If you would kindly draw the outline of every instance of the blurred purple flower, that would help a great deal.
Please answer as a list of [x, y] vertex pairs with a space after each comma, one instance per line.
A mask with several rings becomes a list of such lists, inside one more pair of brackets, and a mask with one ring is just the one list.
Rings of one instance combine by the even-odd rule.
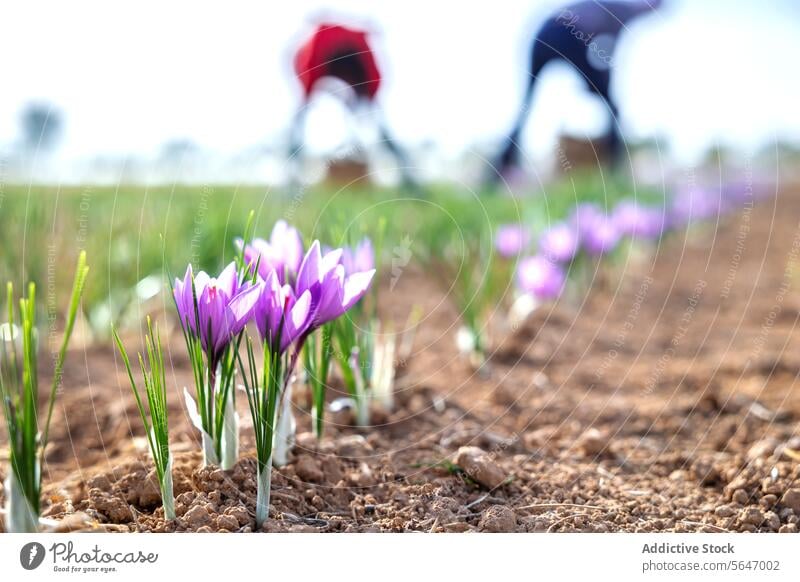
[[517, 267], [517, 281], [521, 290], [532, 295], [538, 299], [543, 300], [554, 299], [558, 297], [566, 281], [566, 275], [562, 267], [539, 255], [522, 259]]
[[499, 226], [495, 238], [495, 247], [498, 253], [504, 258], [512, 258], [517, 256], [525, 250], [530, 242], [530, 234], [528, 230], [521, 225], [513, 224], [508, 224]]
[[[244, 261], [252, 267], [258, 262], [258, 272], [262, 279], [266, 280], [271, 271], [275, 270], [282, 285], [293, 279], [297, 272], [303, 257], [303, 245], [302, 238], [296, 228], [289, 226], [285, 220], [280, 220], [275, 223], [269, 241], [259, 238], [254, 239], [244, 247]], [[243, 241], [237, 241], [240, 246]]]
[[[183, 326], [200, 338], [203, 349], [210, 354], [213, 363], [217, 361], [233, 337], [242, 331], [252, 314], [259, 295], [259, 286], [248, 283], [240, 284], [235, 264], [231, 262], [216, 279], [201, 271], [195, 277], [189, 264], [183, 280], [175, 279], [174, 294], [177, 310]], [[194, 280], [194, 293], [197, 299], [197, 314], [195, 309], [192, 285]]]
[[614, 250], [620, 239], [620, 233], [612, 220], [606, 217], [601, 217], [594, 222], [593, 226], [586, 229], [582, 237], [582, 245], [584, 249], [589, 255], [596, 256], [600, 256], [608, 253]]
[[583, 238], [584, 234], [593, 229], [598, 222], [606, 218], [605, 214], [600, 207], [593, 203], [579, 203], [575, 208], [571, 216], [570, 221], [577, 230], [579, 238]]
[[322, 255], [318, 241], [314, 241], [301, 263], [294, 288], [296, 296], [301, 296], [306, 292], [310, 293], [312, 320], [311, 328], [315, 328], [342, 315], [360, 300], [367, 291], [376, 269], [347, 273], [341, 262], [343, 249], [336, 249]]
[[545, 231], [540, 238], [538, 252], [551, 261], [555, 262], [566, 263], [572, 261], [577, 253], [579, 248], [579, 241], [576, 228], [566, 223], [558, 223]]
[[572, 222], [578, 230], [581, 246], [589, 255], [600, 256], [613, 250], [616, 246], [620, 239], [620, 233], [613, 222], [599, 206], [589, 203], [583, 203], [576, 206], [572, 216]]
[[644, 207], [633, 201], [622, 201], [616, 207], [612, 216], [612, 221], [621, 235], [644, 239], [657, 239], [663, 234], [665, 218], [662, 212], [655, 208], [649, 207]]
[[[368, 237], [364, 237], [355, 247], [350, 247], [346, 246], [342, 248], [341, 263], [344, 267], [346, 274], [362, 272], [371, 270], [375, 268], [375, 253], [371, 241]], [[325, 253], [328, 253], [333, 249], [325, 248]]]
[[679, 190], [674, 194], [671, 205], [669, 223], [671, 228], [681, 228], [696, 223], [716, 218], [723, 210], [724, 204], [719, 191], [707, 190], [693, 187]]

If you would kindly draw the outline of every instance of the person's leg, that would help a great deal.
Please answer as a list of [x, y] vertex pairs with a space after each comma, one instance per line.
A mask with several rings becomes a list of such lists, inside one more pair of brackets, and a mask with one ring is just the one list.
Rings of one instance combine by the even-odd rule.
[[381, 112], [376, 104], [372, 103], [373, 117], [377, 126], [381, 142], [393, 156], [397, 163], [401, 175], [403, 186], [414, 192], [418, 195], [424, 195], [425, 193], [423, 189], [413, 174], [411, 162], [404, 149], [399, 146], [389, 131]]
[[619, 129], [619, 115], [618, 108], [615, 101], [610, 96], [606, 96], [605, 100], [608, 105], [608, 109], [610, 118], [610, 126], [606, 136], [606, 141], [608, 149], [609, 160], [612, 166], [616, 167], [620, 165], [622, 161], [622, 153], [624, 145]]
[[484, 183], [486, 187], [492, 187], [511, 169], [519, 164], [522, 152], [520, 145], [521, 137], [530, 113], [536, 82], [541, 72], [550, 61], [560, 57], [553, 49], [554, 44], [549, 37], [549, 29], [546, 25], [537, 35], [532, 45], [528, 77], [524, 96], [515, 122], [510, 132], [505, 139], [502, 147], [491, 168], [489, 168]]
[[587, 67], [585, 78], [591, 92], [603, 100], [609, 117], [609, 127], [604, 136], [604, 140], [610, 165], [614, 167], [618, 166], [621, 160], [623, 141], [619, 129], [619, 110], [615, 100], [610, 93], [611, 77], [611, 69], [600, 70]]
[[289, 154], [287, 167], [289, 172], [289, 184], [291, 188], [299, 187], [300, 181], [300, 174], [302, 166], [305, 124], [305, 120], [308, 102], [304, 100], [295, 114], [292, 120], [289, 136]]
[[512, 129], [503, 142], [504, 144], [495, 162], [494, 167], [490, 169], [490, 173], [489, 182], [494, 182], [510, 169], [518, 165], [520, 160], [521, 154], [520, 141], [522, 132], [529, 116], [533, 93], [535, 77], [531, 74], [520, 109]]

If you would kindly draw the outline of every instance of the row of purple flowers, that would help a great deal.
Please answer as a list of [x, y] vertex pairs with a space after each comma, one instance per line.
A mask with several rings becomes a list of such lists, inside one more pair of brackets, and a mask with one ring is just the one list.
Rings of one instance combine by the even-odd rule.
[[506, 224], [498, 229], [495, 240], [495, 247], [500, 256], [507, 259], [519, 259], [516, 274], [516, 282], [519, 289], [541, 301], [552, 300], [559, 296], [566, 282], [569, 265], [582, 253], [589, 257], [597, 259], [614, 251], [624, 239], [648, 242], [656, 241], [669, 231], [685, 228], [692, 224], [710, 220], [752, 201], [753, 190], [738, 184], [719, 191], [716, 196], [712, 191], [694, 188], [679, 191], [671, 199], [670, 204], [661, 206], [648, 206], [633, 200], [622, 200], [609, 213], [595, 203], [579, 203], [567, 219], [552, 225], [539, 235], [535, 247], [535, 254], [527, 255], [534, 241], [530, 229], [518, 224]]

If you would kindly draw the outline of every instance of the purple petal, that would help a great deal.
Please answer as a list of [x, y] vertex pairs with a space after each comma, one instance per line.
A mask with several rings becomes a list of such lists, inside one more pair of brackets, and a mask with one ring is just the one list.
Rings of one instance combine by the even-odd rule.
[[348, 277], [344, 285], [344, 294], [342, 302], [343, 312], [348, 310], [363, 297], [369, 288], [374, 275], [376, 271], [373, 268], [372, 270], [360, 273], [356, 273]]
[[314, 241], [305, 256], [299, 268], [296, 285], [296, 290], [301, 293], [316, 284], [320, 283], [320, 266], [321, 260], [320, 246], [318, 241]]

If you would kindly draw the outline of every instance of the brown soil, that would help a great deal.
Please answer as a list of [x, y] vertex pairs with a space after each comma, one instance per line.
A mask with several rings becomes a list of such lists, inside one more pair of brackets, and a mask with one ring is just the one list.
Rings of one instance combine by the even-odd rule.
[[[797, 262], [800, 245], [800, 199], [786, 194], [719, 222], [667, 238], [650, 258], [629, 259], [597, 275], [600, 282], [584, 303], [547, 306], [493, 349], [486, 371], [476, 372], [455, 351], [456, 313], [434, 281], [410, 268], [391, 291], [386, 280], [383, 312], [401, 324], [415, 303], [425, 311], [412, 356], [401, 365], [396, 409], [367, 431], [353, 428], [340, 416], [320, 444], [311, 437], [302, 391], [297, 395], [298, 441], [293, 462], [273, 474], [273, 504], [268, 531], [768, 531], [797, 532], [800, 519], [800, 393], [797, 389], [800, 301]], [[181, 403], [180, 389], [192, 380], [177, 337], [170, 345], [174, 376], [170, 418], [175, 456], [176, 521], [165, 523], [132, 396], [110, 346], [72, 353], [57, 410], [45, 471], [45, 515], [59, 520], [81, 511], [99, 527], [115, 531], [251, 531], [254, 526], [255, 470], [245, 398], [239, 399], [243, 425], [243, 457], [233, 470], [201, 469], [197, 441]]]

